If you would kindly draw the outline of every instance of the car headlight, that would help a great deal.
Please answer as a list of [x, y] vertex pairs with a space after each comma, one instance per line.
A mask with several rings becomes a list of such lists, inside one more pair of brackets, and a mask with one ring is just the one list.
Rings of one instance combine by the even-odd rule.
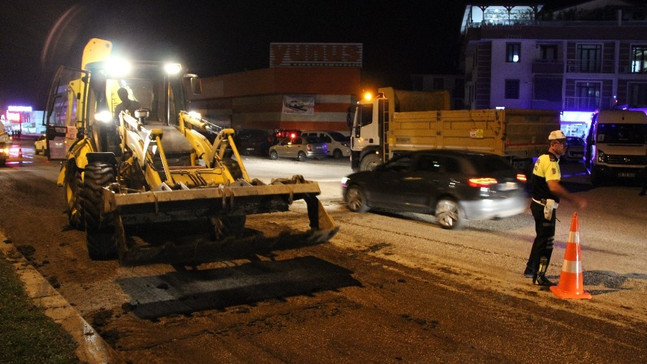
[[348, 186], [348, 182], [350, 181], [350, 178], [349, 178], [345, 176], [346, 177], [342, 177], [341, 182], [342, 187], [345, 188]]

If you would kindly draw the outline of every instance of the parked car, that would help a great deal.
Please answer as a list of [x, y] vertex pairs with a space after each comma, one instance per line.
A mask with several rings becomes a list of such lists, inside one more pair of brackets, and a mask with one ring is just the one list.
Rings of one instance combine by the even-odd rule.
[[497, 155], [463, 151], [447, 150], [430, 150], [407, 153], [396, 157], [370, 171], [363, 171], [351, 174], [342, 179], [343, 198], [349, 210], [356, 212], [364, 212], [370, 209], [422, 213], [435, 215], [437, 221], [443, 228], [450, 229], [457, 228], [466, 220], [504, 218], [522, 213], [528, 205], [524, 189], [526, 176], [518, 172], [503, 158]]
[[237, 149], [238, 148], [239, 152], [245, 155], [261, 155], [266, 156], [268, 153], [272, 138], [267, 131], [260, 129], [242, 129], [236, 133], [234, 138]]
[[329, 131], [314, 130], [310, 131], [303, 131], [301, 135], [315, 136], [320, 138], [327, 145], [328, 155], [336, 159], [339, 159], [343, 157], [350, 157], [351, 152], [350, 147], [350, 138], [336, 131]]
[[307, 136], [303, 137], [297, 137], [293, 139], [287, 138], [282, 139], [276, 144], [269, 148], [269, 154], [270, 158], [275, 160], [279, 158], [294, 158], [299, 161], [303, 161], [307, 158], [315, 158], [319, 159], [327, 157], [327, 148], [325, 143], [315, 137]]
[[567, 136], [567, 147], [565, 157], [566, 160], [571, 161], [583, 161], [584, 152], [585, 148], [585, 142], [583, 138], [577, 137]]
[[44, 134], [37, 137], [37, 138], [34, 142], [34, 153], [37, 155], [42, 153], [42, 154], [46, 156], [47, 150], [46, 146], [47, 140], [46, 142], [46, 137]]

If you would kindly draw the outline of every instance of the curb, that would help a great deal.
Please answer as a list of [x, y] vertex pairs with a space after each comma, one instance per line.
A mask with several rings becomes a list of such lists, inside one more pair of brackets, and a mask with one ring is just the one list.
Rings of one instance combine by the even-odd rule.
[[78, 345], [75, 352], [79, 360], [90, 364], [115, 364], [127, 363], [103, 339], [68, 301], [54, 289], [48, 281], [44, 278], [10, 242], [0, 232], [0, 254], [10, 263], [25, 286], [25, 291], [37, 306], [44, 308], [44, 314], [64, 328]]

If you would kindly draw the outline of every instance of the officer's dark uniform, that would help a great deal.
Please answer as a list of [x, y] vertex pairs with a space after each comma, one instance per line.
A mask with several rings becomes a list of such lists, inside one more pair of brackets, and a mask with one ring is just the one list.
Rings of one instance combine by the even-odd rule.
[[551, 193], [547, 183], [548, 180], [561, 180], [561, 175], [559, 164], [559, 158], [553, 154], [548, 152], [539, 157], [534, 165], [533, 176], [531, 180], [531, 209], [535, 222], [536, 237], [533, 244], [524, 274], [527, 277], [533, 277], [533, 283], [541, 285], [550, 285], [551, 283], [544, 276], [552, 255], [555, 230], [556, 212], [554, 209], [550, 220], [546, 220], [544, 213], [545, 204], [547, 199], [554, 199], [558, 204], [559, 198]]

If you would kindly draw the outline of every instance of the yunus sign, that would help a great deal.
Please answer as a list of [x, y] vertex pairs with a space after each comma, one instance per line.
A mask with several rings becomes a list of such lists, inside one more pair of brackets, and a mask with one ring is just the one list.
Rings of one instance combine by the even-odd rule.
[[270, 67], [362, 67], [362, 53], [363, 51], [361, 43], [270, 43]]

